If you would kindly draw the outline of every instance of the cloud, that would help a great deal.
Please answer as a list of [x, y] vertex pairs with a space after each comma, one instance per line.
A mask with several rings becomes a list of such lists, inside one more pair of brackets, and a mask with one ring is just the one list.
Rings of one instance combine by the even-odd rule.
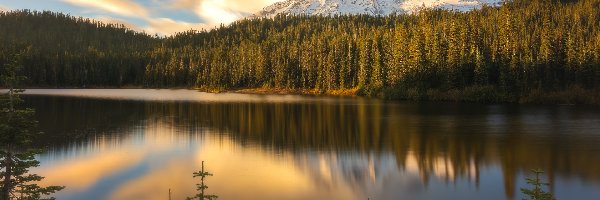
[[122, 184], [111, 194], [109, 199], [135, 199], [158, 200], [164, 200], [164, 192], [173, 189], [172, 195], [173, 199], [185, 199], [185, 197], [195, 195], [189, 191], [195, 191], [196, 180], [190, 176], [190, 172], [197, 171], [199, 167], [191, 164], [187, 158], [179, 157], [171, 158], [170, 156], [169, 160], [162, 161], [160, 166], [156, 166], [152, 167], [153, 170], [141, 175]]
[[119, 173], [119, 170], [123, 168], [128, 168], [139, 164], [145, 156], [143, 151], [136, 149], [125, 149], [128, 151], [105, 151], [91, 154], [75, 159], [69, 159], [63, 162], [36, 170], [41, 174], [52, 174], [54, 175], [42, 180], [42, 185], [68, 185], [70, 191], [79, 191], [84, 190], [96, 184], [106, 177]]
[[161, 35], [171, 35], [175, 33], [180, 32], [191, 30], [195, 30], [208, 29], [210, 25], [203, 23], [190, 23], [181, 21], [177, 21], [172, 19], [166, 18], [159, 18], [155, 19], [148, 19], [149, 26], [145, 27], [146, 32], [153, 34], [155, 33]]
[[[228, 24], [242, 18], [250, 15], [271, 4], [283, 0], [255, 0], [251, 1], [247, 0], [149, 0], [145, 3], [135, 0], [60, 0], [64, 2], [86, 8], [98, 9], [105, 16], [113, 16], [134, 17], [143, 21], [143, 23], [133, 23], [113, 17], [94, 17], [98, 20], [109, 23], [115, 23], [122, 24], [134, 30], [143, 30], [150, 34], [169, 35], [179, 32], [190, 30], [210, 29], [218, 26], [221, 24]], [[180, 17], [166, 16], [166, 13], [173, 13], [173, 11], [194, 13], [189, 17]]]
[[227, 6], [226, 2], [223, 0], [204, 0], [196, 11], [197, 15], [199, 16], [208, 22], [212, 24], [217, 24], [222, 23], [227, 24], [232, 22], [236, 20], [241, 17], [238, 11], [234, 10]]
[[206, 26], [216, 26], [222, 23], [224, 24], [228, 24], [234, 21], [250, 15], [271, 4], [283, 0], [256, 0], [252, 1], [244, 0], [171, 0], [165, 1], [157, 0], [153, 0], [154, 3], [164, 8], [174, 10], [180, 10], [182, 9], [190, 11], [196, 14], [199, 19], [206, 22]]
[[5, 6], [0, 4], [0, 11], [9, 11], [10, 9], [9, 8]]
[[155, 18], [148, 20], [149, 26], [144, 29], [150, 33], [157, 33], [161, 35], [170, 35], [174, 33], [194, 29], [192, 30], [210, 29], [218, 26], [221, 24], [228, 24], [258, 11], [264, 7], [281, 0], [257, 0], [253, 1], [243, 0], [169, 0], [167, 1], [153, 0], [153, 2], [157, 7], [172, 10], [183, 10], [192, 11], [204, 23], [192, 23], [181, 20], [177, 20], [169, 18]]
[[258, 0], [254, 1], [240, 0], [220, 0], [223, 2], [227, 5], [230, 9], [246, 13], [254, 13], [259, 11], [263, 8], [277, 2], [281, 2], [283, 0]]
[[144, 7], [130, 0], [63, 0], [65, 2], [84, 7], [90, 7], [94, 8], [99, 9], [123, 16], [138, 17], [144, 18], [149, 16], [150, 12]]
[[[167, 8], [174, 9], [185, 9], [194, 8], [200, 5], [203, 0], [171, 0], [165, 5]], [[158, 0], [153, 0], [158, 4], [162, 4], [160, 3], [165, 1]]]
[[[260, 11], [263, 7], [282, 0], [259, 0], [255, 1], [239, 0], [202, 0], [199, 4], [195, 11], [197, 15], [203, 19], [207, 20], [210, 24], [214, 25], [222, 23], [227, 24], [256, 12]], [[186, 0], [178, 0], [181, 1], [188, 1]]]
[[[203, 5], [215, 6], [229, 10], [233, 12], [248, 13], [254, 13], [267, 6], [277, 2], [284, 1], [282, 0], [255, 0], [251, 1], [247, 0], [168, 0], [166, 6], [171, 8], [180, 9], [193, 8], [197, 8]], [[159, 0], [154, 0], [155, 3], [166, 2]]]

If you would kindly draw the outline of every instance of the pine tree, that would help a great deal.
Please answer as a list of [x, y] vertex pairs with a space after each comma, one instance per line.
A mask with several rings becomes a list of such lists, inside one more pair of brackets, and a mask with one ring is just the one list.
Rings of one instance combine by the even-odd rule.
[[204, 200], [206, 199], [211, 200], [219, 198], [217, 197], [219, 196], [209, 194], [205, 194], [205, 190], [209, 188], [208, 187], [204, 182], [205, 178], [209, 176], [213, 176], [214, 175], [204, 170], [204, 161], [202, 161], [201, 171], [195, 172], [193, 173], [194, 177], [198, 177], [202, 178], [200, 184], [197, 184], [197, 192], [199, 192], [199, 193], [192, 197], [188, 197], [187, 200], [195, 200], [193, 199]]
[[535, 187], [532, 189], [521, 188], [521, 192], [526, 195], [532, 200], [554, 200], [552, 193], [544, 191], [541, 186], [546, 186], [550, 184], [541, 181], [540, 176], [540, 175], [544, 173], [545, 172], [540, 169], [533, 169], [532, 172], [535, 173], [535, 178], [526, 178], [527, 183]]
[[27, 147], [31, 141], [39, 133], [35, 131], [37, 123], [34, 119], [34, 109], [23, 109], [19, 108], [20, 101], [18, 94], [24, 90], [17, 89], [18, 83], [22, 81], [25, 77], [16, 75], [21, 68], [18, 56], [4, 66], [4, 72], [1, 78], [4, 84], [9, 88], [7, 94], [2, 96], [2, 103], [0, 119], [0, 170], [0, 181], [2, 189], [0, 192], [0, 199], [6, 200], [15, 199], [54, 199], [51, 197], [45, 197], [62, 189], [65, 187], [57, 186], [42, 187], [32, 182], [37, 182], [45, 178], [35, 174], [29, 174], [30, 168], [39, 166], [39, 162], [33, 157], [41, 151]]

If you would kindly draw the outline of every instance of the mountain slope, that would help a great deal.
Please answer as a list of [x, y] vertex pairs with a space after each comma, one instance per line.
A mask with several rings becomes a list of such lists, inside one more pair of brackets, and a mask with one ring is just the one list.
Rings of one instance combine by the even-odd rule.
[[479, 8], [484, 5], [499, 5], [503, 0], [288, 0], [279, 2], [265, 8], [254, 16], [259, 17], [271, 17], [278, 14], [313, 15], [340, 15], [357, 14], [380, 15], [387, 15], [395, 13], [411, 13], [423, 7], [430, 8], [439, 8], [463, 11]]

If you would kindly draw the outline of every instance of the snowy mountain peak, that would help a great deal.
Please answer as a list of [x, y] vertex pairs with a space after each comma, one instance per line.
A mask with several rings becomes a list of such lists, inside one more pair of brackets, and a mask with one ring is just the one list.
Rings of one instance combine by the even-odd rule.
[[412, 13], [423, 7], [432, 8], [439, 8], [463, 11], [466, 11], [479, 8], [485, 4], [493, 6], [501, 4], [502, 0], [285, 0], [264, 8], [265, 9], [254, 15], [257, 17], [271, 17], [278, 14], [313, 15], [346, 15], [357, 14], [380, 15], [387, 15], [397, 13]]

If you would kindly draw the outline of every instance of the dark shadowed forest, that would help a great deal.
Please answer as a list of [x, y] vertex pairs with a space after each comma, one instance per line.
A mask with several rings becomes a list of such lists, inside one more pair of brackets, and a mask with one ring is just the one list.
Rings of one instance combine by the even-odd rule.
[[171, 36], [160, 36], [137, 32], [120, 25], [109, 24], [59, 13], [22, 10], [18, 11], [0, 12], [0, 66], [17, 58], [24, 66], [24, 75], [28, 77], [27, 85], [31, 87], [140, 87], [158, 88], [181, 87], [226, 90], [241, 88], [308, 89], [323, 91], [350, 91], [359, 95], [395, 99], [506, 102], [580, 103], [597, 104], [600, 100], [599, 84], [600, 69], [600, 0], [561, 1], [539, 0], [516, 0], [497, 7], [488, 7], [468, 12], [459, 12], [443, 10], [423, 10], [417, 13], [386, 16], [355, 15], [351, 16], [290, 16], [280, 15], [273, 18], [245, 19], [213, 29], [178, 33]]

